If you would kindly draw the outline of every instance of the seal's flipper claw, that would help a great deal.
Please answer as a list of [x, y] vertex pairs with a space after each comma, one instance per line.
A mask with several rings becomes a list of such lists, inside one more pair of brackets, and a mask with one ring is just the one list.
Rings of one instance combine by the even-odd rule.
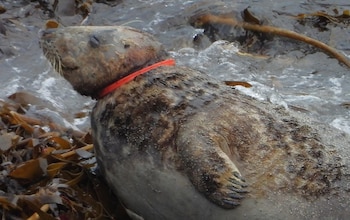
[[238, 177], [234, 178], [228, 178], [230, 179], [228, 180], [234, 184], [240, 185], [242, 187], [247, 187], [248, 185], [246, 184], [244, 179], [240, 178], [236, 178]]
[[224, 205], [223, 206], [227, 205], [227, 206], [231, 207], [235, 207], [240, 205], [240, 203], [238, 203], [233, 200], [223, 199], [222, 201]]
[[238, 193], [230, 193], [229, 196], [233, 199], [243, 199], [244, 197], [242, 194]]
[[[248, 193], [249, 191], [245, 188], [243, 188], [231, 187], [230, 190], [238, 193]], [[244, 186], [244, 187], [248, 187], [246, 186], [248, 185]]]

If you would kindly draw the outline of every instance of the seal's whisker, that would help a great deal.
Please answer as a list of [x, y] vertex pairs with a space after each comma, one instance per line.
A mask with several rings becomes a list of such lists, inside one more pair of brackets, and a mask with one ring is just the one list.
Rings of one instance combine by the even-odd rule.
[[44, 50], [44, 54], [50, 62], [54, 70], [55, 69], [61, 76], [62, 74], [62, 66], [61, 57], [59, 55], [57, 50], [51, 45], [46, 43], [45, 45], [43, 42], [42, 46]]
[[58, 61], [58, 68], [57, 72], [61, 75], [63, 75], [62, 68], [62, 66], [61, 59], [56, 60]]
[[57, 72], [58, 73], [60, 74], [58, 75], [62, 75], [62, 66], [61, 59], [57, 56], [52, 56], [53, 61], [52, 64], [53, 62], [53, 67]]

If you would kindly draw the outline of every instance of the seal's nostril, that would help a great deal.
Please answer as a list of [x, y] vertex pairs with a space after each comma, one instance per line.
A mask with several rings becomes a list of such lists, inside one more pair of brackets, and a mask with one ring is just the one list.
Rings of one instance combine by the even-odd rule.
[[43, 38], [44, 39], [48, 37], [57, 30], [52, 28], [51, 28], [49, 29], [41, 29], [39, 30], [39, 34], [40, 38]]

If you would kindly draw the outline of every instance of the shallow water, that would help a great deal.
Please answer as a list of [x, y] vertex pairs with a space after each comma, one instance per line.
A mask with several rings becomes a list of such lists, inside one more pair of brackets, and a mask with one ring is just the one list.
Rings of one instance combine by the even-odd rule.
[[[350, 111], [347, 107], [350, 100], [350, 69], [322, 52], [302, 43], [276, 37], [265, 46], [263, 53], [269, 58], [241, 55], [237, 42], [217, 41], [212, 43], [203, 36], [199, 47], [193, 37], [202, 36], [203, 29], [194, 28], [189, 23], [189, 18], [195, 14], [207, 11], [218, 13], [234, 12], [239, 14], [242, 10], [248, 7], [257, 17], [266, 19], [272, 25], [296, 31], [318, 39], [334, 47], [346, 55], [350, 60], [350, 31], [349, 24], [328, 25], [328, 30], [322, 32], [315, 28], [298, 23], [291, 15], [321, 11], [333, 14], [335, 9], [340, 12], [350, 8], [349, 0], [325, 1], [285, 1], [281, 3], [270, 0], [248, 1], [185, 1], [156, 0], [148, 1], [111, 1], [115, 6], [94, 2], [90, 15], [85, 20], [73, 10], [74, 5], [60, 0], [54, 14], [64, 26], [84, 24], [85, 25], [129, 25], [154, 34], [177, 60], [178, 65], [186, 65], [205, 72], [216, 78], [223, 80], [246, 81], [252, 84], [252, 88], [236, 87], [244, 92], [262, 100], [266, 100], [302, 112], [350, 133]], [[8, 11], [0, 15], [0, 69], [1, 73], [0, 98], [4, 99], [15, 92], [22, 91], [31, 93], [51, 103], [47, 106], [34, 106], [32, 111], [42, 108], [41, 114], [59, 114], [67, 118], [66, 122], [84, 129], [89, 126], [86, 120], [74, 120], [72, 114], [83, 111], [89, 111], [95, 102], [90, 99], [80, 96], [71, 89], [70, 85], [55, 73], [43, 55], [38, 44], [39, 30], [44, 27], [45, 21], [50, 18], [50, 13], [37, 6], [37, 2], [4, 0], [0, 2]]]

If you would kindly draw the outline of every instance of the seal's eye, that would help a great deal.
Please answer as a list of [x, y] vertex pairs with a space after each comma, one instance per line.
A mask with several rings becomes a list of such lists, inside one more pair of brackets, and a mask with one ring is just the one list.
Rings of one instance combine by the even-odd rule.
[[90, 46], [94, 48], [98, 48], [100, 44], [100, 40], [99, 39], [96, 35], [92, 35], [91, 37], [90, 35], [89, 42]]

